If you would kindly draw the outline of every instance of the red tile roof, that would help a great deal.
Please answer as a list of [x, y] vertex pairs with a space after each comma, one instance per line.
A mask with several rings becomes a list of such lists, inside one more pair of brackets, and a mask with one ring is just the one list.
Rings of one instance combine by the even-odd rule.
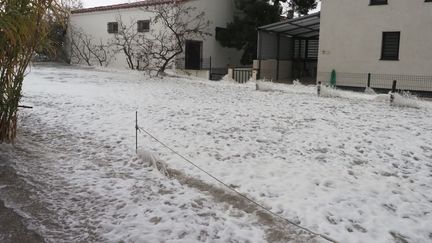
[[184, 2], [188, 0], [144, 0], [146, 1], [141, 1], [130, 3], [117, 4], [113, 5], [95, 7], [91, 8], [86, 8], [82, 9], [74, 10], [71, 12], [72, 14], [85, 13], [103, 11], [115, 10], [120, 9], [125, 9], [143, 7], [156, 5], [163, 4], [178, 2]]

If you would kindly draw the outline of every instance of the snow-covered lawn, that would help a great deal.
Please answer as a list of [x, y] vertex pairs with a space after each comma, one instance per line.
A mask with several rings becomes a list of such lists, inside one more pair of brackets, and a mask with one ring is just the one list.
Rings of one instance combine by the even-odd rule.
[[[23, 111], [22, 129], [31, 133], [36, 142], [54, 129], [59, 137], [51, 142], [55, 148], [52, 164], [42, 165], [43, 169], [55, 174], [56, 162], [62, 161], [62, 149], [76, 153], [76, 160], [64, 162], [58, 173], [71, 176], [63, 176], [64, 183], [85, 193], [94, 193], [95, 204], [102, 208], [91, 208], [90, 213], [101, 216], [87, 222], [91, 226], [100, 225], [103, 237], [113, 240], [142, 241], [150, 242], [182, 236], [185, 243], [197, 240], [223, 242], [230, 240], [260, 242], [265, 239], [265, 233], [257, 224], [254, 217], [228, 208], [229, 213], [223, 214], [225, 206], [215, 203], [198, 192], [181, 186], [174, 180], [165, 178], [149, 168], [143, 168], [132, 159], [135, 143], [134, 125], [135, 111], [139, 111], [139, 125], [220, 179], [264, 205], [276, 213], [314, 231], [327, 235], [341, 242], [432, 242], [432, 106], [427, 102], [418, 101], [419, 109], [390, 106], [381, 96], [342, 92], [339, 98], [317, 98], [314, 87], [280, 85], [272, 84], [276, 92], [258, 92], [252, 83], [243, 85], [178, 78], [152, 79], [136, 73], [57, 67], [33, 67], [24, 84], [24, 104], [36, 106], [33, 110]], [[140, 134], [139, 147], [158, 152], [169, 167], [216, 185], [215, 181], [194, 168], [150, 138]], [[75, 207], [76, 212], [69, 222], [84, 220], [85, 214], [78, 209], [87, 207], [77, 197], [75, 204], [69, 201], [57, 202], [65, 207]], [[181, 190], [174, 193], [156, 193], [147, 189], [150, 183], [163, 185], [168, 190]], [[197, 208], [190, 203], [202, 199], [207, 203]], [[72, 142], [68, 139], [69, 133], [76, 136]], [[54, 194], [52, 199], [58, 201], [59, 194]], [[118, 201], [101, 203], [114, 198]], [[211, 215], [203, 218], [196, 215]]]

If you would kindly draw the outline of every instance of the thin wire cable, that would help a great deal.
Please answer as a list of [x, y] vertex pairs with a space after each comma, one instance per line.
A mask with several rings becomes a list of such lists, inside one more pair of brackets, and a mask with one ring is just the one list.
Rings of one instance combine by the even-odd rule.
[[332, 239], [327, 236], [313, 231], [297, 224], [273, 212], [262, 205], [233, 188], [228, 185], [221, 180], [211, 174], [203, 169], [193, 162], [173, 149], [163, 142], [147, 131], [137, 126], [138, 131], [142, 132], [146, 134], [166, 148], [178, 156], [198, 169], [221, 184], [227, 188], [258, 207], [272, 215], [286, 222], [307, 232], [313, 235], [321, 237], [330, 242], [338, 243], [337, 242], [337, 241]]

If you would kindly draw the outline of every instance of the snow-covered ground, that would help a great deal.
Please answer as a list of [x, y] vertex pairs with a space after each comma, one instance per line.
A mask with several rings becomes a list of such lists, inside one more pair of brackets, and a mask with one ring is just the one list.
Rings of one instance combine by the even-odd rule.
[[[335, 98], [317, 97], [313, 86], [269, 84], [275, 92], [256, 92], [254, 83], [242, 85], [183, 78], [153, 79], [138, 73], [59, 67], [33, 67], [24, 84], [24, 103], [36, 107], [22, 112], [21, 131], [17, 145], [24, 151], [43, 151], [44, 155], [30, 163], [23, 163], [15, 149], [3, 147], [0, 152], [15, 162], [18, 172], [46, 185], [41, 195], [54, 212], [64, 211], [65, 216], [58, 219], [66, 225], [71, 238], [77, 241], [97, 239], [132, 242], [179, 241], [236, 242], [261, 242], [267, 239], [265, 229], [254, 216], [213, 201], [209, 196], [164, 177], [133, 159], [135, 140], [135, 111], [139, 111], [139, 125], [206, 170], [280, 215], [314, 231], [327, 235], [341, 242], [432, 242], [432, 106], [428, 102], [416, 101], [417, 108], [390, 106], [386, 96], [343, 92], [332, 93]], [[139, 134], [139, 147], [157, 152], [171, 168], [213, 184], [217, 183], [147, 136]], [[76, 232], [86, 232], [77, 238]]]

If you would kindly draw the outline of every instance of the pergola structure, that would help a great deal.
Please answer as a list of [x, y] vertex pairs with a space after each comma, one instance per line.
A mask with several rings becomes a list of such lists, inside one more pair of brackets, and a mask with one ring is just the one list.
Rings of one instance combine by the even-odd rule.
[[[264, 73], [276, 80], [294, 78], [300, 78], [308, 75], [311, 77], [316, 76], [316, 70], [318, 54], [318, 48], [320, 25], [320, 12], [313, 14], [293, 19], [286, 20], [264, 26], [258, 28], [258, 48], [257, 52], [258, 62], [258, 78], [265, 78]], [[302, 68], [294, 68], [299, 62]], [[282, 71], [281, 67], [286, 67]]]

